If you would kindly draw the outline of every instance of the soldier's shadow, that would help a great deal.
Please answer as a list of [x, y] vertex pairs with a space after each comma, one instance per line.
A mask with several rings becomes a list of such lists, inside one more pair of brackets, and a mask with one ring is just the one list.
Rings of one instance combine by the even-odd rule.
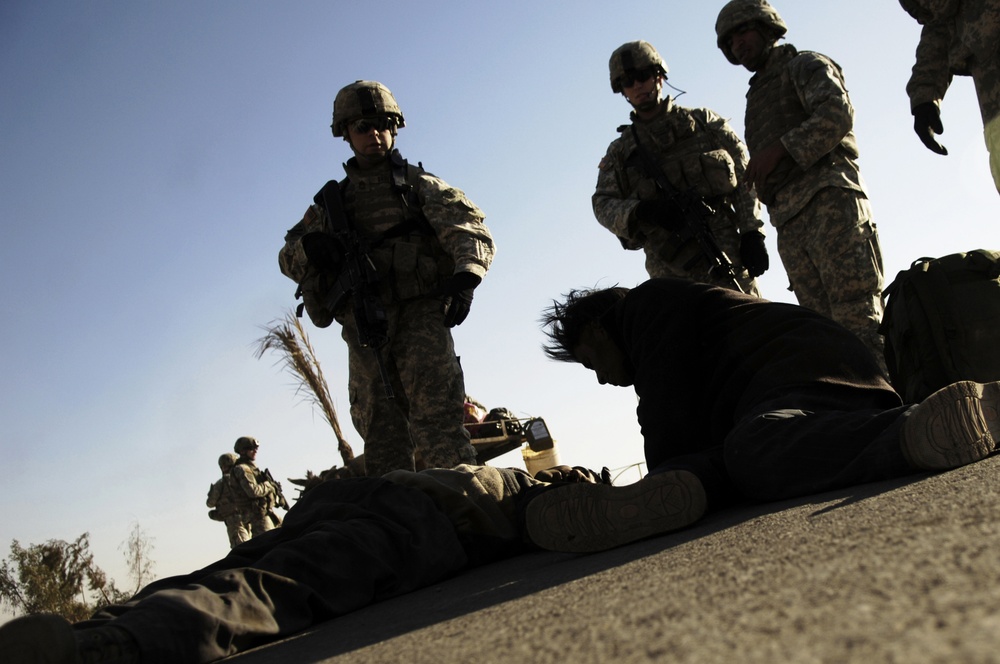
[[226, 659], [244, 664], [265, 664], [271, 662], [316, 662], [347, 653], [415, 631], [615, 568], [725, 530], [760, 517], [812, 504], [823, 504], [822, 508], [810, 514], [810, 518], [872, 498], [926, 478], [921, 474], [778, 502], [736, 507], [710, 514], [693, 527], [596, 554], [582, 555], [537, 551], [469, 570], [455, 577], [429, 587], [366, 607], [284, 640]]

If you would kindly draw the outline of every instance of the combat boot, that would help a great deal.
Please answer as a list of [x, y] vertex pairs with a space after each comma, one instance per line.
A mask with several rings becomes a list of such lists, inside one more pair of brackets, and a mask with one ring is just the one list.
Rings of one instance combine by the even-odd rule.
[[566, 552], [590, 552], [606, 550], [648, 537], [690, 526], [704, 515], [707, 501], [703, 485], [695, 475], [686, 471], [668, 471], [647, 477], [636, 483], [619, 487], [603, 484], [580, 483], [547, 487], [528, 502], [524, 511], [525, 525], [529, 539], [541, 548]]
[[947, 470], [981, 460], [995, 451], [1000, 437], [1000, 382], [980, 383], [962, 380], [940, 389], [912, 408], [907, 414], [900, 437], [901, 447], [905, 458], [915, 468], [926, 470]]
[[140, 664], [138, 645], [125, 630], [110, 625], [79, 630], [74, 630], [68, 621], [57, 615], [38, 614], [20, 617], [0, 626], [0, 655], [7, 664]]

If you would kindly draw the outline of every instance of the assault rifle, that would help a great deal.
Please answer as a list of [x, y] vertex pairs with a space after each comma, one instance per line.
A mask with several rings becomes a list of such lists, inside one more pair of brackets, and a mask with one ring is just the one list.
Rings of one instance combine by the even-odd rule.
[[262, 474], [266, 480], [270, 482], [275, 488], [275, 505], [284, 509], [289, 510], [289, 504], [283, 493], [281, 484], [274, 479], [269, 469], [265, 468], [262, 472]]
[[339, 183], [332, 179], [315, 195], [314, 200], [326, 214], [328, 223], [339, 252], [339, 272], [326, 297], [326, 307], [333, 312], [346, 297], [352, 297], [354, 318], [357, 331], [359, 345], [363, 348], [372, 348], [387, 399], [394, 397], [391, 381], [382, 358], [381, 349], [388, 341], [388, 318], [377, 291], [378, 275], [368, 253], [370, 249], [362, 237], [352, 228], [344, 208]]
[[677, 231], [682, 240], [693, 238], [698, 244], [701, 252], [684, 265], [684, 269], [689, 269], [703, 256], [709, 263], [709, 272], [712, 276], [730, 281], [738, 291], [745, 292], [736, 277], [732, 262], [718, 244], [708, 224], [708, 219], [715, 212], [701, 198], [689, 191], [681, 192], [672, 186], [640, 140], [634, 124], [630, 126], [645, 172], [654, 180], [659, 195], [680, 211], [680, 227]]

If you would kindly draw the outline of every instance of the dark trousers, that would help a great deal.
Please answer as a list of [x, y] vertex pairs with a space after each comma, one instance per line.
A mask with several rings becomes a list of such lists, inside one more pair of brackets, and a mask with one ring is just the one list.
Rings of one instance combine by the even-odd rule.
[[898, 435], [910, 406], [888, 406], [884, 393], [852, 392], [818, 389], [789, 395], [757, 405], [736, 424], [726, 437], [723, 445], [702, 452], [669, 459], [650, 472], [654, 473], [674, 469], [687, 469], [698, 475], [706, 488], [711, 509], [742, 500], [764, 502], [823, 492], [849, 486], [898, 477], [916, 472], [903, 458]]
[[144, 662], [207, 662], [258, 646], [367, 605], [435, 583], [465, 568], [468, 560], [451, 522], [425, 493], [378, 478], [357, 478], [326, 482], [308, 492], [289, 510], [282, 527], [265, 533], [232, 549], [224, 559], [191, 574], [166, 578], [148, 585], [125, 605], [109, 607], [77, 627], [83, 629], [101, 625], [113, 617], [114, 624], [128, 631], [139, 644]]

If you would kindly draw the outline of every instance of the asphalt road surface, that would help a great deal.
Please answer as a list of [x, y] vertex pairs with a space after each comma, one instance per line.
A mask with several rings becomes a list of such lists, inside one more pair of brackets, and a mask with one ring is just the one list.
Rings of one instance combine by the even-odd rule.
[[431, 587], [362, 609], [297, 636], [226, 660], [235, 664], [332, 662], [384, 664], [388, 663], [659, 662], [698, 663], [973, 663], [1000, 662], [1000, 457], [942, 474], [920, 475], [805, 498], [714, 513], [692, 528], [598, 554], [580, 555], [537, 552], [477, 569]]

